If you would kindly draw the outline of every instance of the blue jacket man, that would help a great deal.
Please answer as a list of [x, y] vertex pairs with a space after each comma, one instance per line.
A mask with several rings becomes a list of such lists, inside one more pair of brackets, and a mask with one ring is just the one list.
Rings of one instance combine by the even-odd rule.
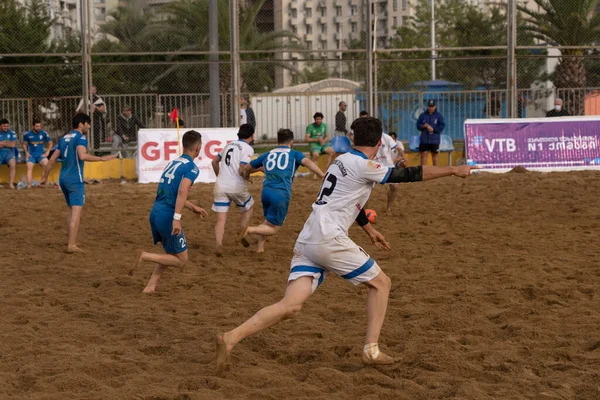
[[417, 128], [421, 132], [420, 139], [419, 151], [421, 154], [421, 165], [426, 165], [429, 151], [432, 155], [432, 162], [434, 166], [438, 166], [438, 157], [440, 141], [440, 135], [445, 128], [445, 123], [443, 115], [436, 110], [436, 104], [434, 100], [429, 100], [427, 104], [427, 110], [420, 115], [416, 124]]

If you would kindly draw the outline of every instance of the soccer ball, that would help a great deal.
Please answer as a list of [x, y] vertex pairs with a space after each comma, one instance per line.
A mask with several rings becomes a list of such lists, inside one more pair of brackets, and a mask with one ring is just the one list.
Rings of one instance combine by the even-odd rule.
[[375, 211], [371, 209], [366, 209], [365, 212], [368, 219], [371, 224], [375, 224], [377, 215]]

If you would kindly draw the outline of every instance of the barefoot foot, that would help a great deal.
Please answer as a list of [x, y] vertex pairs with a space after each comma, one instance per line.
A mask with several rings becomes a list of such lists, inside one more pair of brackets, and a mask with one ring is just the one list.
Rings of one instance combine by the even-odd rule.
[[364, 365], [390, 365], [395, 363], [400, 360], [397, 360], [389, 356], [382, 352], [379, 352], [379, 353], [376, 358], [373, 358], [365, 353], [363, 353], [362, 357], [362, 361]]
[[78, 253], [82, 253], [84, 252], [82, 249], [75, 245], [72, 245], [67, 247], [67, 253], [72, 254]]
[[136, 257], [129, 272], [128, 273], [129, 276], [132, 276], [134, 272], [137, 268], [138, 267], [141, 260], [142, 255], [143, 251], [141, 249], [137, 249], [139, 250], [136, 250]]
[[229, 361], [229, 356], [232, 349], [233, 345], [228, 344], [225, 339], [225, 334], [221, 335], [217, 335], [216, 340], [216, 344], [215, 357], [217, 373], [223, 372], [227, 365]]

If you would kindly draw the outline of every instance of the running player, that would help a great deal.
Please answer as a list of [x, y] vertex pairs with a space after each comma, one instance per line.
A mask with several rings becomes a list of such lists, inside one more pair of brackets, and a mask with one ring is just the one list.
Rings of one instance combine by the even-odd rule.
[[31, 190], [32, 184], [32, 174], [35, 163], [39, 163], [42, 168], [48, 163], [48, 155], [53, 146], [53, 143], [47, 132], [41, 129], [41, 121], [36, 119], [33, 123], [32, 129], [24, 135], [22, 144], [24, 149], [27, 169], [26, 178], [27, 176], [27, 188]]
[[[397, 144], [391, 136], [385, 133], [382, 133], [381, 140], [381, 144], [374, 159], [377, 162], [388, 168], [394, 167], [396, 162], [400, 161], [404, 157], [395, 157], [395, 151], [397, 147]], [[386, 212], [388, 215], [392, 213], [392, 205], [398, 194], [398, 185], [394, 183], [388, 184], [389, 188], [387, 198], [387, 207]]]
[[55, 161], [60, 155], [62, 159], [59, 183], [67, 204], [70, 208], [68, 219], [68, 240], [67, 253], [78, 253], [83, 251], [77, 245], [77, 237], [85, 199], [85, 193], [83, 173], [84, 173], [84, 161], [96, 162], [101, 161], [108, 161], [117, 157], [113, 155], [100, 157], [87, 154], [87, 140], [86, 135], [90, 128], [91, 118], [85, 114], [76, 114], [72, 120], [73, 130], [59, 140], [58, 147], [53, 153], [45, 167], [41, 184], [44, 185]]
[[15, 157], [16, 135], [13, 131], [9, 129], [9, 121], [6, 119], [0, 119], [0, 166], [7, 164], [9, 171], [9, 189], [15, 189], [14, 182], [16, 171], [16, 161]]
[[382, 128], [381, 122], [374, 118], [364, 118], [355, 123], [354, 129], [356, 149], [339, 156], [328, 170], [316, 201], [312, 206], [313, 210], [296, 242], [287, 289], [282, 300], [259, 311], [243, 324], [228, 332], [217, 336], [216, 347], [216, 362], [218, 372], [224, 366], [233, 347], [241, 340], [274, 325], [299, 312], [305, 302], [322, 282], [327, 273], [332, 272], [355, 285], [364, 283], [369, 289], [367, 308], [368, 317], [366, 339], [362, 357], [363, 364], [393, 364], [395, 360], [378, 349], [378, 341], [386, 310], [391, 281], [374, 260], [348, 237], [348, 229], [355, 220], [369, 236], [373, 244], [384, 249], [391, 249], [383, 235], [376, 231], [369, 223], [363, 207], [376, 183], [395, 183], [428, 180], [453, 175], [464, 177], [469, 175], [471, 167], [413, 167], [402, 169], [385, 167], [373, 160], [381, 143]]
[[183, 153], [179, 158], [170, 162], [165, 169], [160, 179], [156, 198], [150, 214], [150, 224], [154, 241], [154, 244], [161, 242], [166, 254], [157, 254], [138, 250], [133, 266], [129, 272], [130, 276], [142, 261], [158, 263], [143, 293], [154, 293], [158, 282], [168, 266], [181, 268], [188, 259], [187, 242], [181, 224], [182, 212], [184, 207], [189, 209], [195, 213], [201, 218], [207, 216], [207, 211], [193, 204], [187, 200], [189, 190], [198, 176], [199, 171], [193, 160], [198, 157], [202, 145], [201, 134], [191, 129], [185, 133], [182, 139]]
[[212, 160], [212, 166], [217, 178], [214, 188], [214, 202], [211, 210], [217, 213], [217, 219], [215, 227], [216, 241], [216, 253], [218, 257], [222, 256], [223, 239], [228, 210], [232, 201], [242, 212], [240, 224], [242, 228], [247, 226], [251, 217], [254, 201], [248, 190], [247, 184], [243, 176], [243, 169], [251, 160], [254, 154], [254, 150], [250, 144], [254, 138], [254, 127], [249, 124], [242, 124], [238, 133], [239, 140], [230, 143]]
[[262, 155], [245, 166], [244, 170], [245, 178], [249, 179], [250, 173], [263, 167], [265, 175], [263, 183], [262, 198], [263, 209], [265, 220], [261, 225], [243, 228], [239, 238], [245, 247], [250, 246], [245, 238], [249, 233], [258, 235], [257, 253], [264, 252], [265, 236], [274, 235], [281, 227], [285, 220], [291, 198], [291, 192], [294, 176], [297, 169], [302, 165], [306, 167], [316, 175], [323, 180], [324, 174], [314, 162], [307, 158], [302, 153], [292, 149], [294, 134], [290, 129], [280, 129], [277, 134], [278, 138], [278, 147]]
[[[318, 164], [318, 160], [320, 155], [324, 154], [328, 155], [327, 163], [325, 169], [326, 170], [332, 163], [336, 153], [330, 145], [330, 142], [328, 136], [327, 125], [323, 121], [324, 116], [320, 111], [314, 114], [313, 118], [315, 122], [307, 126], [305, 138], [307, 143], [309, 143], [310, 152], [312, 157], [312, 161]], [[312, 176], [316, 179], [316, 175]]]

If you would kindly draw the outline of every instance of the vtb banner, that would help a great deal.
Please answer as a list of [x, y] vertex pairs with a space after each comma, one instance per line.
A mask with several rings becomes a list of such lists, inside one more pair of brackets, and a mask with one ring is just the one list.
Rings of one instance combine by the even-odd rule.
[[491, 172], [505, 172], [517, 166], [540, 171], [559, 171], [593, 169], [600, 169], [600, 117], [571, 117], [528, 119], [499, 119], [465, 120], [465, 151], [468, 165], [476, 165]]
[[[183, 147], [178, 146], [177, 129], [139, 129], [138, 136], [137, 173], [139, 183], [154, 183], [158, 182], [167, 164], [180, 156], [179, 147], [183, 152]], [[214, 182], [216, 177], [210, 163], [228, 143], [237, 139], [238, 128], [200, 128], [196, 129], [202, 136], [202, 147], [199, 157], [194, 160], [200, 172], [196, 182]], [[180, 129], [181, 140], [185, 132], [193, 129]]]

